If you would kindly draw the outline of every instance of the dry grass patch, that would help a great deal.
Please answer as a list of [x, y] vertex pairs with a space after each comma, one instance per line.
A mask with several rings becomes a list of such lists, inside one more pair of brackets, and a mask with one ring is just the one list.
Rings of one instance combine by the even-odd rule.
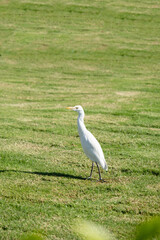
[[154, 192], [160, 192], [160, 183], [156, 184], [147, 185], [147, 189], [148, 189]]
[[[102, 124], [111, 124], [118, 125], [118, 124], [123, 122], [127, 122], [129, 119], [128, 117], [118, 116], [111, 116], [106, 113], [106, 115], [104, 114], [98, 114], [88, 115], [86, 112], [85, 121], [86, 124], [93, 123], [96, 121], [97, 124], [98, 122]], [[100, 128], [100, 125], [99, 126]], [[103, 128], [103, 125], [102, 126]]]
[[3, 145], [1, 150], [6, 151], [8, 151], [20, 153], [29, 154], [38, 155], [43, 152], [47, 152], [52, 151], [50, 150], [52, 149], [47, 146], [37, 144], [29, 142], [25, 142], [21, 141], [22, 142], [17, 142], [11, 143], [5, 144], [5, 142], [7, 143], [7, 140], [3, 142], [4, 145]]
[[124, 97], [132, 97], [136, 96], [140, 94], [139, 92], [131, 91], [119, 91], [115, 93], [118, 95]]

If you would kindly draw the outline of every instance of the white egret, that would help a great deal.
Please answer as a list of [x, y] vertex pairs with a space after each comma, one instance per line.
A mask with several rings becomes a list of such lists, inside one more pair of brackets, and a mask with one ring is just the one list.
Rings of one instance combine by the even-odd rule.
[[84, 112], [83, 108], [79, 105], [72, 107], [67, 107], [67, 109], [70, 109], [79, 113], [77, 121], [79, 136], [80, 136], [81, 144], [83, 148], [84, 152], [88, 158], [92, 160], [92, 166], [90, 175], [88, 179], [90, 179], [92, 175], [94, 164], [95, 162], [96, 164], [98, 169], [99, 175], [99, 180], [102, 180], [100, 171], [99, 166], [99, 165], [106, 171], [108, 171], [108, 167], [101, 147], [99, 143], [96, 139], [92, 134], [91, 132], [86, 129], [84, 122]]

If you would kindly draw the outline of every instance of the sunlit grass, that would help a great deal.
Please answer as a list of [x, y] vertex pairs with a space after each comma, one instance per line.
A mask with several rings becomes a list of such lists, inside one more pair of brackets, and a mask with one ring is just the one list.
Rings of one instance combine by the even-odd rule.
[[[81, 0], [71, 1], [8, 1], [2, 0], [0, 7], [1, 39], [0, 64], [0, 151], [0, 235], [2, 240], [20, 238], [23, 234], [38, 231], [43, 232], [47, 239], [79, 239], [72, 231], [73, 219], [82, 218], [99, 224], [114, 234], [117, 239], [130, 239], [136, 224], [147, 218], [159, 214], [159, 195], [160, 121], [159, 103], [160, 55], [159, 41], [160, 33], [158, 27], [160, 17], [158, 2], [154, 1], [85, 1]], [[92, 182], [83, 180], [89, 176], [91, 163], [83, 154], [78, 135], [76, 123], [77, 115], [73, 112], [68, 112], [65, 107], [80, 104], [84, 107], [86, 116], [85, 121], [86, 126], [96, 137], [101, 144], [109, 167], [109, 173], [102, 173], [105, 183], [97, 183], [98, 173], [94, 171]]]

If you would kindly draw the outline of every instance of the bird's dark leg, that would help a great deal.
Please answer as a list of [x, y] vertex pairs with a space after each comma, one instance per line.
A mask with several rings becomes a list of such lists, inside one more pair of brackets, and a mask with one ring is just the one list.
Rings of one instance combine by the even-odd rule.
[[91, 170], [90, 175], [87, 179], [90, 179], [92, 175], [94, 164], [92, 161], [92, 166]]
[[101, 181], [102, 180], [100, 170], [98, 164], [96, 163], [98, 169], [99, 175], [99, 180]]

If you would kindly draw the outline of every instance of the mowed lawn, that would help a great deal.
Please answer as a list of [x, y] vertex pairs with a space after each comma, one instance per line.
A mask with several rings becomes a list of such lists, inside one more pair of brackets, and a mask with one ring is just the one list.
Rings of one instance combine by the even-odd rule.
[[[160, 166], [160, 48], [160, 6], [158, 0], [122, 0], [118, 1], [80, 0], [22, 0], [16, 1], [0, 0], [0, 7], [0, 164], [0, 240], [18, 240], [24, 233], [39, 232], [48, 240], [53, 239], [80, 239], [74, 232], [74, 225], [78, 219], [88, 220], [101, 225], [113, 233], [118, 240], [133, 239], [135, 227], [142, 221], [159, 214]], [[82, 105], [86, 113], [85, 122], [86, 126], [96, 137], [102, 146], [109, 168], [108, 173], [102, 172], [102, 177], [107, 181], [103, 183], [98, 182], [98, 171], [94, 169], [93, 180], [84, 180], [90, 175], [91, 162], [83, 153], [77, 131], [77, 113], [64, 109], [68, 106]]]

